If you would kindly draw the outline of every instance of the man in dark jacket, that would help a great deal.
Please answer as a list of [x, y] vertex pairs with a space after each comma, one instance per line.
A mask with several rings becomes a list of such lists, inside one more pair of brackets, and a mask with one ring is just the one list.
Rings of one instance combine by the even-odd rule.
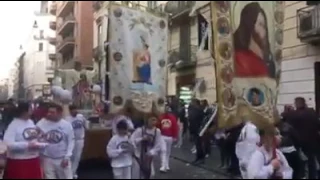
[[319, 156], [320, 144], [319, 146], [320, 140], [319, 132], [320, 128], [320, 123], [317, 117], [316, 112], [312, 109], [307, 107], [305, 99], [302, 97], [295, 98], [295, 103], [296, 109], [288, 119], [288, 121], [296, 131], [300, 139], [300, 145], [303, 152], [307, 157], [308, 159], [309, 179], [315, 179], [317, 176], [316, 159], [320, 159]]
[[203, 120], [204, 118], [204, 113], [202, 107], [201, 109], [200, 101], [197, 99], [193, 99], [188, 109], [188, 115], [189, 121], [190, 127], [189, 125], [191, 135], [192, 135], [195, 141], [196, 151], [196, 158], [194, 162], [192, 163], [196, 163], [196, 164], [205, 162], [204, 161], [205, 155], [203, 150], [203, 146], [201, 138], [199, 135], [200, 128]]

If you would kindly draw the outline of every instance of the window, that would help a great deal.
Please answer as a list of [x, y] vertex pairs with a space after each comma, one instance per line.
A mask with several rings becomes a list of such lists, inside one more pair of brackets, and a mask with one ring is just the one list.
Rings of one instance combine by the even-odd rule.
[[40, 39], [42, 39], [44, 38], [44, 30], [40, 30], [40, 37], [39, 35]]
[[157, 1], [147, 1], [147, 4], [148, 8], [149, 8], [153, 9], [157, 7]]
[[34, 21], [34, 23], [33, 27], [36, 28], [38, 27], [37, 22], [38, 21]]
[[39, 43], [38, 47], [38, 51], [43, 51], [43, 43]]

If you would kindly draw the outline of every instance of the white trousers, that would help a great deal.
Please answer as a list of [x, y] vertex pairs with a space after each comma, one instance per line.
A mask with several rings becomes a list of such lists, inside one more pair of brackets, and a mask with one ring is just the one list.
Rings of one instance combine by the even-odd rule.
[[161, 154], [161, 168], [168, 169], [169, 169], [169, 162], [171, 154], [171, 150], [173, 141], [173, 138], [171, 137], [166, 136], [162, 136], [162, 138], [164, 141], [165, 147], [165, 151], [162, 151]]
[[[135, 159], [133, 159], [132, 170], [131, 179], [145, 179], [141, 171], [140, 172], [140, 167], [138, 163]], [[152, 160], [151, 167], [151, 177], [152, 179], [155, 175], [154, 164]]]
[[131, 166], [127, 167], [123, 167], [117, 168], [113, 167], [113, 173], [114, 179], [131, 179]]
[[73, 179], [73, 177], [71, 165], [71, 161], [69, 160], [68, 166], [64, 168], [61, 167], [61, 164], [63, 159], [54, 159], [46, 157], [44, 158], [43, 159], [43, 166], [45, 179]]
[[84, 141], [83, 139], [81, 140], [75, 140], [75, 145], [73, 150], [73, 154], [71, 159], [72, 163], [72, 168], [73, 176], [76, 177], [77, 177], [77, 171], [82, 154], [84, 145]]

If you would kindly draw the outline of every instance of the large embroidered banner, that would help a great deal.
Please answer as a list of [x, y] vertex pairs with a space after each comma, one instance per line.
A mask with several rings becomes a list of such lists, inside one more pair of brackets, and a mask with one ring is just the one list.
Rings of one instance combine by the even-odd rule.
[[212, 1], [211, 7], [212, 11], [213, 27], [213, 38], [217, 75], [217, 94], [219, 105], [219, 121], [220, 127], [231, 127], [245, 120], [250, 120], [259, 126], [264, 126], [272, 124], [276, 121], [278, 117], [276, 109], [276, 105], [281, 67], [281, 58], [282, 54], [281, 47], [283, 40], [284, 1]]
[[108, 37], [109, 47], [110, 86], [111, 111], [116, 111], [121, 109], [130, 101], [135, 109], [141, 112], [151, 112], [153, 105], [159, 110], [163, 109], [166, 95], [166, 72], [168, 33], [168, 24], [167, 17], [161, 17], [157, 15], [142, 11], [114, 4], [110, 6], [109, 17]]

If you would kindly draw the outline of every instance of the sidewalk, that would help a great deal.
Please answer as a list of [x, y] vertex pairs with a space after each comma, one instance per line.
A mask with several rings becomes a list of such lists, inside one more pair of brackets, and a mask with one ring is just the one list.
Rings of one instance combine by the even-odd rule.
[[[212, 148], [211, 155], [207, 158], [206, 159], [204, 164], [198, 166], [204, 169], [208, 170], [214, 173], [224, 175], [222, 176], [227, 176], [234, 179], [238, 179], [238, 177], [233, 177], [223, 169], [219, 168], [220, 162], [220, 157], [218, 148], [216, 146], [212, 146]], [[183, 145], [179, 148], [173, 147], [172, 150], [171, 157], [183, 161], [188, 164], [195, 160], [195, 153], [194, 155], [191, 151], [193, 144], [188, 141], [185, 141]]]

